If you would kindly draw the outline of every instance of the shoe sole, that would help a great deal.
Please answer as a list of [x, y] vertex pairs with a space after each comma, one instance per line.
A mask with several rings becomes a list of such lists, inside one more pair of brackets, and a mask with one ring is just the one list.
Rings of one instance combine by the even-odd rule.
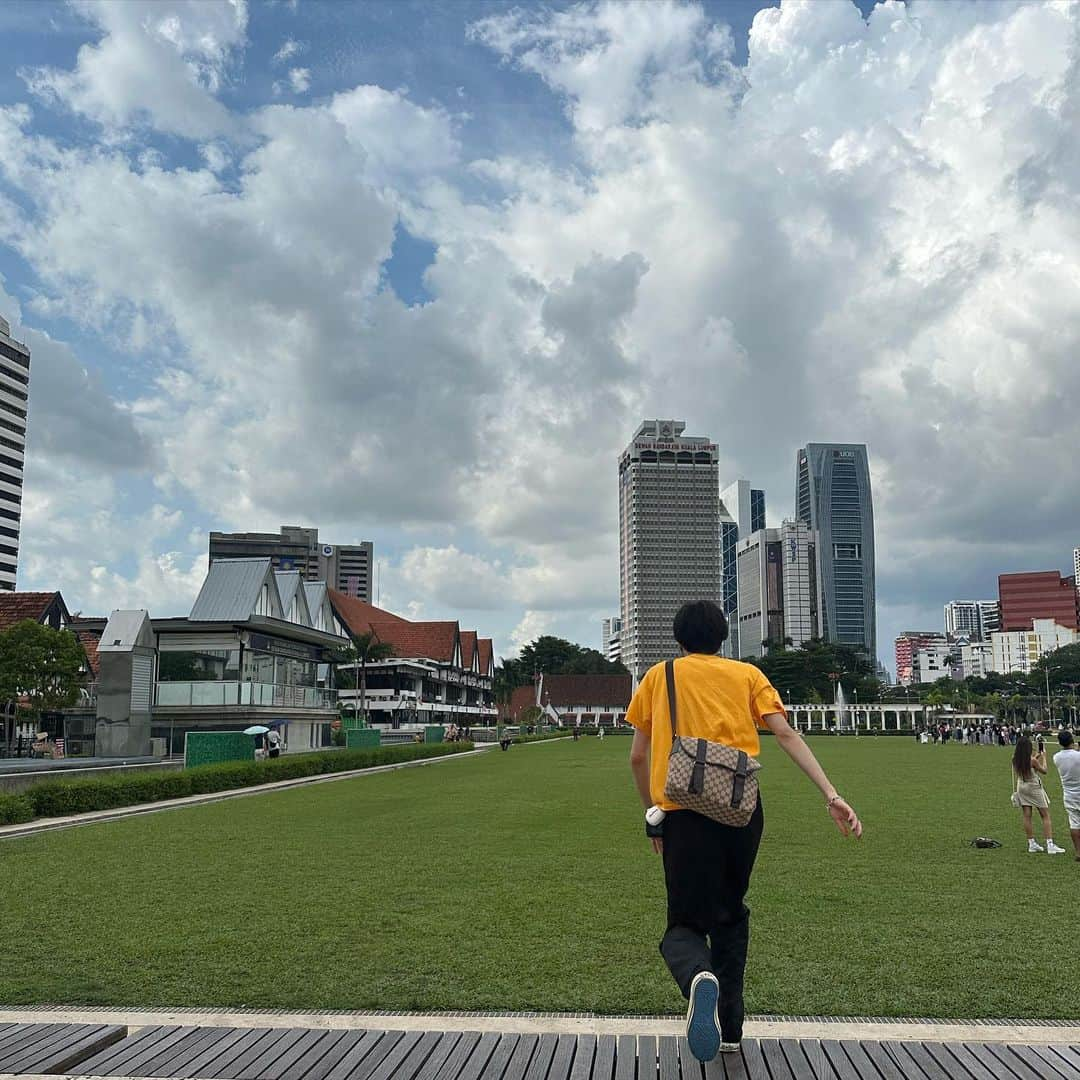
[[722, 1039], [718, 1021], [719, 987], [715, 977], [708, 973], [702, 973], [695, 977], [691, 989], [687, 1015], [686, 1036], [691, 1052], [696, 1059], [702, 1062], [712, 1061], [719, 1051]]

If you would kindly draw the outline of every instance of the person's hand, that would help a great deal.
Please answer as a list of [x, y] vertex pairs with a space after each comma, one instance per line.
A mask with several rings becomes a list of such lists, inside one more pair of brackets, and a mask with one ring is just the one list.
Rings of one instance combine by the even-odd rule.
[[853, 808], [842, 798], [837, 797], [828, 806], [829, 813], [837, 827], [845, 838], [853, 834], [856, 839], [861, 838], [862, 832], [862, 824]]
[[663, 839], [659, 837], [653, 837], [651, 840], [652, 849], [656, 854], [661, 855], [663, 854]]

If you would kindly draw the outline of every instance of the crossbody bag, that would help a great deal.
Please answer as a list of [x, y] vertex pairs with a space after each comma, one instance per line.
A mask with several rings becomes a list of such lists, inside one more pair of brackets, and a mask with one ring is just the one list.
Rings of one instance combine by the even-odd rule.
[[677, 735], [677, 706], [673, 660], [668, 660], [665, 665], [669, 709], [672, 732], [672, 740], [664, 797], [682, 808], [694, 811], [726, 825], [740, 827], [748, 824], [758, 802], [758, 782], [755, 774], [761, 767], [758, 761], [743, 751], [718, 742]]

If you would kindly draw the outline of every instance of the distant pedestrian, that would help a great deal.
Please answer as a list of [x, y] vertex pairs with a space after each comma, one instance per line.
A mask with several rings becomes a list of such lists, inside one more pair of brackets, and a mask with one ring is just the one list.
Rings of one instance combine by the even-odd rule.
[[1061, 730], [1058, 735], [1058, 741], [1062, 749], [1055, 754], [1053, 760], [1061, 779], [1065, 809], [1067, 814], [1071, 837], [1074, 845], [1076, 861], [1080, 861], [1080, 750], [1076, 749], [1073, 736], [1068, 730]]
[[[777, 743], [821, 791], [829, 816], [844, 835], [861, 835], [862, 827], [854, 810], [839, 796], [800, 734], [789, 725], [781, 698], [758, 667], [717, 656], [728, 635], [728, 619], [715, 603], [705, 600], [684, 604], [675, 617], [672, 630], [684, 654], [678, 659], [653, 666], [642, 678], [625, 717], [635, 729], [630, 754], [631, 771], [646, 813], [646, 834], [663, 861], [667, 896], [667, 927], [659, 949], [688, 1003], [686, 1035], [692, 1055], [705, 1062], [720, 1052], [738, 1052], [744, 1021], [743, 986], [749, 936], [749, 911], [744, 902], [765, 822], [759, 798], [745, 824], [726, 824], [680, 805], [679, 792], [691, 803], [723, 782], [719, 758], [735, 752], [745, 771], [760, 750], [758, 727], [771, 729]], [[699, 752], [689, 780], [668, 781], [671, 753], [682, 754], [692, 739]], [[746, 777], [732, 786], [745, 791]]]
[[1031, 739], [1026, 736], [1018, 740], [1012, 761], [1014, 784], [1013, 803], [1022, 810], [1023, 825], [1028, 842], [1028, 853], [1042, 852], [1044, 848], [1035, 841], [1032, 821], [1034, 808], [1039, 811], [1048, 855], [1064, 853], [1064, 849], [1056, 845], [1053, 840], [1048, 798], [1040, 778], [1047, 773], [1045, 750], [1040, 746], [1039, 751], [1034, 754]]
[[597, 732], [597, 737], [601, 742], [604, 738], [604, 728], [602, 724], [598, 723]]
[[281, 736], [277, 729], [271, 729], [266, 736], [268, 755], [269, 758], [274, 759], [280, 756], [282, 741]]

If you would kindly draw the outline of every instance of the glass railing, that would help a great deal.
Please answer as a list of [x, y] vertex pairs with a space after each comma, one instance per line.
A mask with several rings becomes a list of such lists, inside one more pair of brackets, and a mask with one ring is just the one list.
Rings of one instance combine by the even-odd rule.
[[157, 702], [158, 706], [205, 707], [225, 707], [232, 706], [322, 709], [336, 708], [336, 692], [318, 688], [244, 682], [195, 681], [191, 682], [158, 682], [157, 687]]

